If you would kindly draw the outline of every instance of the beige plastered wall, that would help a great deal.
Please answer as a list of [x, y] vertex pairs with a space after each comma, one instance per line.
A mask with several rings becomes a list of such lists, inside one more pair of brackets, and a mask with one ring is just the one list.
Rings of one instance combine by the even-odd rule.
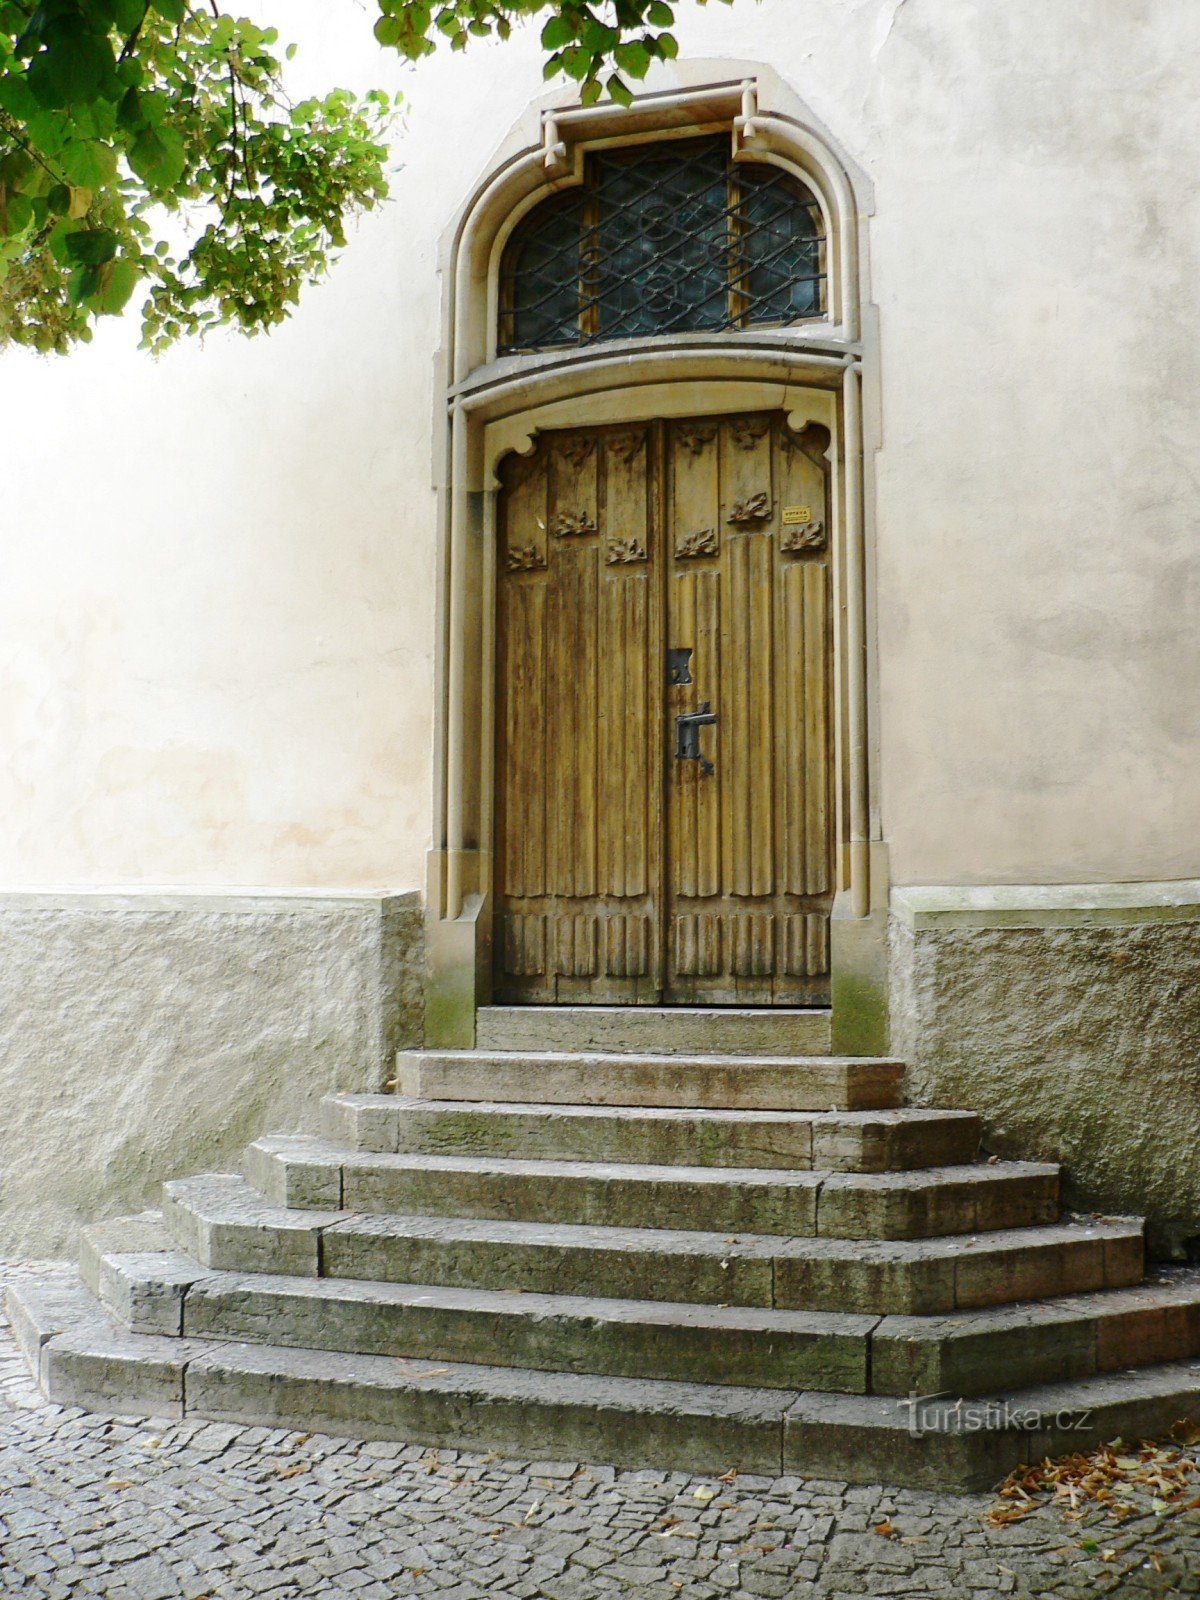
[[[688, 56], [766, 61], [789, 83], [875, 187], [867, 235], [877, 382], [867, 441], [878, 642], [877, 791], [894, 884], [1080, 883], [1194, 877], [1200, 747], [1195, 722], [1200, 653], [1194, 441], [1200, 434], [1200, 104], [1194, 93], [1200, 18], [1190, 0], [1099, 3], [1089, 22], [1034, 0], [765, 0], [699, 9], [683, 1], [678, 30]], [[6, 353], [0, 371], [6, 490], [0, 503], [0, 885], [417, 886], [431, 835], [432, 658], [435, 621], [434, 360], [440, 325], [439, 239], [506, 132], [543, 88], [533, 35], [405, 69], [374, 46], [368, 10], [344, 0], [293, 0], [273, 10], [299, 44], [296, 92], [333, 81], [405, 87], [410, 111], [396, 145], [392, 203], [356, 229], [344, 260], [282, 330], [252, 343], [224, 333], [155, 361], [137, 352], [134, 324], [114, 324], [65, 362]]]

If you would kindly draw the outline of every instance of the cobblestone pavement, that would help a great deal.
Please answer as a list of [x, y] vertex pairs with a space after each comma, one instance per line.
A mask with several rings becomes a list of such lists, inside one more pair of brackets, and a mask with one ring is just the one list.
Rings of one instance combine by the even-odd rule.
[[0, 1326], [0, 1597], [104, 1596], [106, 1600], [232, 1600], [318, 1596], [323, 1600], [390, 1600], [394, 1596], [440, 1596], [442, 1600], [595, 1600], [614, 1595], [639, 1600], [869, 1600], [873, 1597], [1200, 1595], [1200, 1510], [1179, 1511], [1139, 1498], [1137, 1514], [1118, 1525], [1093, 1506], [1076, 1522], [1049, 1505], [1019, 1522], [995, 1529], [984, 1520], [992, 1500], [741, 1474], [732, 1482], [654, 1471], [621, 1471], [567, 1462], [517, 1463], [481, 1455], [199, 1422], [120, 1421], [47, 1404], [33, 1387], [5, 1325]]

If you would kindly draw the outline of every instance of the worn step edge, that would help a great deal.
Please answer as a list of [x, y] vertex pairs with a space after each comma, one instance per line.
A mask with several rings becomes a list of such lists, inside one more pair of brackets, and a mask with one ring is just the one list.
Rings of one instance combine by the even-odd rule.
[[89, 1410], [137, 1416], [180, 1418], [184, 1411], [184, 1373], [189, 1363], [211, 1347], [200, 1341], [131, 1333], [119, 1327], [75, 1275], [57, 1274], [41, 1281], [26, 1280], [6, 1286], [6, 1307], [19, 1347], [45, 1396], [60, 1405], [79, 1405]]
[[401, 1051], [397, 1057], [397, 1086], [405, 1096], [424, 1099], [523, 1102], [795, 1110], [879, 1109], [898, 1105], [902, 1096], [904, 1064], [891, 1058], [775, 1056], [531, 1051], [425, 1051]]
[[711, 1229], [863, 1239], [912, 1238], [1048, 1224], [1058, 1216], [1059, 1167], [1029, 1162], [927, 1168], [895, 1174], [713, 1167], [673, 1167], [587, 1161], [517, 1160], [508, 1157], [358, 1152], [311, 1136], [273, 1135], [254, 1141], [245, 1155], [245, 1176], [271, 1200], [286, 1208], [342, 1208], [357, 1212], [482, 1216], [533, 1221], [550, 1210], [564, 1221], [584, 1225], [634, 1225], [634, 1217], [667, 1228], [687, 1227], [694, 1215], [703, 1216]]
[[322, 1103], [322, 1125], [328, 1139], [366, 1153], [494, 1154], [568, 1160], [585, 1158], [678, 1165], [781, 1167], [860, 1171], [897, 1170], [971, 1162], [979, 1149], [980, 1119], [975, 1113], [951, 1109], [906, 1107], [861, 1111], [787, 1111], [710, 1108], [600, 1106], [530, 1102], [424, 1100], [389, 1094], [330, 1094]]
[[1160, 1273], [1142, 1284], [1001, 1307], [960, 1311], [951, 1317], [888, 1316], [880, 1320], [871, 1337], [871, 1389], [877, 1393], [903, 1394], [944, 1390], [959, 1394], [987, 1393], [1001, 1374], [1007, 1384], [1025, 1386], [1087, 1378], [1106, 1372], [1187, 1360], [1200, 1356], [1200, 1271], [1182, 1268]]
[[898, 1398], [805, 1393], [790, 1410], [785, 1424], [784, 1463], [787, 1472], [854, 1482], [876, 1481], [953, 1492], [984, 1491], [1017, 1466], [1090, 1449], [1106, 1443], [1168, 1437], [1182, 1426], [1200, 1422], [1200, 1363], [1180, 1362], [1013, 1390], [996, 1387], [985, 1397], [957, 1397], [952, 1394]]
[[130, 1217], [105, 1220], [85, 1227], [80, 1236], [79, 1273], [85, 1287], [128, 1331], [172, 1335], [180, 1334], [184, 1292], [206, 1269], [173, 1248], [174, 1243], [161, 1212], [149, 1212]]
[[682, 1300], [801, 1309], [924, 1314], [1136, 1283], [1144, 1270], [1141, 1219], [1076, 1220], [1043, 1227], [916, 1241], [852, 1241], [677, 1230], [627, 1229], [457, 1218], [287, 1211], [272, 1204], [240, 1177], [219, 1174], [172, 1181], [164, 1186], [163, 1216], [174, 1244], [205, 1266], [226, 1270], [543, 1291], [567, 1281], [599, 1297]]
[[28, 1283], [8, 1288], [9, 1312], [40, 1352], [39, 1382], [52, 1401], [129, 1414], [188, 1414], [220, 1421], [363, 1438], [401, 1439], [443, 1447], [487, 1448], [525, 1458], [546, 1455], [706, 1473], [730, 1468], [774, 1474], [783, 1471], [846, 1482], [889, 1483], [956, 1491], [982, 1490], [1017, 1464], [1113, 1440], [1164, 1436], [1181, 1423], [1200, 1420], [1200, 1363], [1179, 1363], [1001, 1394], [976, 1403], [939, 1396], [923, 1402], [867, 1396], [760, 1390], [455, 1366], [308, 1350], [163, 1339], [120, 1333], [79, 1284], [72, 1309], [61, 1294], [48, 1312]]

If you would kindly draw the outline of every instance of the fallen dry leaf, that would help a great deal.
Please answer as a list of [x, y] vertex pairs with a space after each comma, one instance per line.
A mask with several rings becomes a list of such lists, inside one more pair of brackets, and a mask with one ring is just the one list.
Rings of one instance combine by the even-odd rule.
[[712, 1500], [716, 1497], [717, 1491], [705, 1485], [700, 1485], [693, 1492], [693, 1497], [698, 1500], [704, 1502], [708, 1502]]
[[874, 1527], [873, 1531], [878, 1535], [891, 1539], [899, 1536], [897, 1531], [889, 1518], [885, 1518], [882, 1522]]
[[1095, 1450], [1017, 1468], [997, 1489], [999, 1503], [988, 1512], [987, 1521], [994, 1527], [1017, 1521], [1048, 1500], [1060, 1504], [1063, 1521], [1082, 1520], [1090, 1503], [1105, 1509], [1112, 1520], [1121, 1520], [1139, 1509], [1125, 1498], [1116, 1499], [1115, 1490], [1139, 1490], [1152, 1496], [1152, 1507], [1158, 1516], [1182, 1509], [1181, 1498], [1194, 1484], [1198, 1464], [1174, 1447], [1146, 1441], [1133, 1450], [1119, 1438]]

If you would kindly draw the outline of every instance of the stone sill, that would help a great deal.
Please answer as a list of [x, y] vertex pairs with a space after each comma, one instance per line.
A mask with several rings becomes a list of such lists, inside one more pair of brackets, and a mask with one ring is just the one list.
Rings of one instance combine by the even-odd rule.
[[418, 890], [331, 888], [230, 887], [184, 886], [75, 886], [59, 888], [48, 886], [0, 887], [0, 916], [9, 911], [73, 910], [115, 913], [194, 910], [216, 913], [288, 914], [305, 907], [323, 910], [418, 907], [422, 901]]
[[1168, 881], [1095, 884], [948, 886], [895, 886], [890, 893], [890, 914], [915, 931], [943, 931], [961, 928], [1062, 928], [1200, 921], [1200, 878]]

